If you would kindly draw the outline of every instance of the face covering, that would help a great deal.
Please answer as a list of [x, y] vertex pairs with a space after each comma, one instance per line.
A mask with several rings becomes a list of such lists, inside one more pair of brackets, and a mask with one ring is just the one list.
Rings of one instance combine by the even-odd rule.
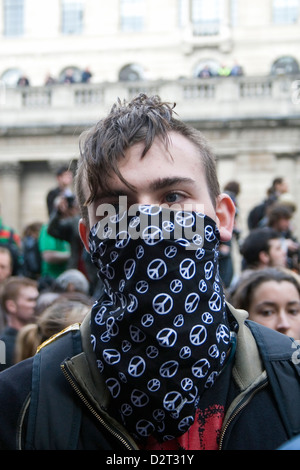
[[203, 392], [212, 386], [224, 367], [231, 346], [229, 321], [218, 271], [218, 258], [219, 232], [214, 220], [197, 212], [174, 211], [156, 206], [139, 206], [137, 213], [129, 217], [127, 212], [102, 220], [91, 229], [89, 242], [92, 259], [105, 286], [105, 296], [95, 303], [92, 310], [91, 338], [99, 370], [104, 377], [112, 398], [111, 407], [117, 417], [137, 440], [144, 441], [152, 434], [159, 442], [176, 438], [185, 433], [193, 423], [196, 409]]

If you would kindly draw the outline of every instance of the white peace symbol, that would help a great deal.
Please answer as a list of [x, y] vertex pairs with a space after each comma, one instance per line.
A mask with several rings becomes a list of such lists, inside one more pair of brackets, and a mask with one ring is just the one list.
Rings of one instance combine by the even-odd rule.
[[150, 327], [153, 323], [154, 322], [154, 318], [152, 314], [144, 314], [141, 320], [141, 322], [142, 326], [146, 327]]
[[136, 289], [138, 293], [143, 294], [147, 292], [149, 287], [149, 285], [146, 281], [140, 280], [142, 281], [138, 281], [136, 285]]
[[141, 343], [141, 342], [145, 341], [146, 337], [144, 333], [136, 326], [131, 324], [129, 328], [130, 336], [133, 341], [137, 343]]
[[159, 390], [159, 389], [161, 385], [160, 381], [157, 379], [152, 379], [148, 381], [147, 387], [149, 391], [153, 392]]
[[113, 378], [110, 378], [106, 380], [106, 384], [113, 398], [115, 398], [119, 395], [121, 388], [119, 383], [117, 379]]
[[200, 301], [200, 297], [199, 294], [195, 293], [191, 293], [186, 297], [185, 304], [185, 311], [188, 313], [192, 313], [196, 310], [198, 306]]
[[107, 310], [108, 309], [104, 306], [102, 306], [98, 311], [95, 316], [95, 320], [96, 324], [101, 325], [103, 325], [105, 322], [104, 316]]
[[133, 275], [135, 270], [136, 264], [135, 260], [133, 259], [128, 259], [124, 264], [124, 271], [126, 279], [130, 279]]
[[175, 391], [170, 391], [172, 392], [167, 393], [164, 398], [163, 403], [164, 408], [168, 410], [169, 411], [173, 411], [177, 409], [182, 402], [182, 396], [179, 392]]
[[222, 299], [220, 295], [216, 292], [214, 292], [209, 300], [208, 304], [209, 306], [212, 311], [220, 311], [222, 306]]
[[154, 410], [152, 414], [155, 420], [157, 421], [161, 421], [165, 418], [165, 414], [164, 410], [160, 409], [155, 409], [157, 410]]
[[116, 240], [115, 247], [121, 249], [126, 247], [130, 240], [130, 236], [128, 232], [126, 231], [122, 231], [121, 233], [120, 231], [116, 237]]
[[121, 355], [120, 354], [117, 350], [113, 349], [104, 349], [103, 352], [103, 357], [106, 363], [110, 365], [112, 365], [118, 363], [120, 360]]
[[214, 323], [213, 322], [213, 317], [211, 313], [209, 312], [204, 312], [201, 317], [201, 318], [203, 322], [203, 323], [208, 324]]
[[173, 359], [162, 364], [159, 370], [161, 377], [168, 378], [173, 377], [177, 372], [179, 367], [179, 363]]
[[168, 220], [164, 220], [162, 224], [163, 229], [168, 232], [172, 232], [174, 229], [174, 223], [172, 223], [172, 222]]
[[142, 245], [140, 245], [136, 247], [136, 255], [137, 259], [139, 259], [143, 257], [144, 253], [144, 249]]
[[132, 411], [132, 407], [129, 404], [125, 403], [121, 406], [121, 413], [125, 416], [129, 416], [131, 415], [133, 410]]
[[119, 255], [116, 251], [112, 251], [110, 254], [110, 258], [112, 262], [116, 261], [116, 259], [117, 259]]
[[141, 213], [148, 215], [156, 215], [160, 213], [162, 209], [161, 208], [159, 205], [139, 205], [138, 209], [139, 209]]
[[174, 279], [170, 284], [170, 288], [173, 293], [177, 293], [181, 292], [181, 291], [183, 287], [182, 281], [178, 279]]
[[166, 247], [164, 252], [166, 257], [171, 258], [175, 257], [177, 253], [177, 247], [173, 245], [170, 245]]
[[117, 325], [114, 317], [109, 317], [106, 322], [107, 330], [110, 336], [115, 336], [119, 333], [119, 329], [118, 325]]
[[122, 372], [119, 372], [118, 375], [121, 382], [126, 383], [127, 383], [127, 379], [126, 375]]
[[182, 211], [178, 211], [175, 215], [175, 219], [178, 224], [183, 227], [191, 227], [194, 223], [194, 219], [195, 221], [194, 215], [191, 213]]
[[149, 398], [146, 393], [143, 392], [137, 389], [134, 389], [131, 394], [131, 401], [135, 407], [143, 407], [148, 404], [149, 400]]
[[166, 275], [167, 271], [167, 266], [165, 262], [163, 260], [159, 259], [155, 259], [148, 265], [147, 269], [147, 273], [150, 279], [154, 280], [158, 280], [162, 278]]
[[149, 226], [144, 229], [142, 233], [142, 237], [146, 244], [150, 246], [152, 246], [158, 243], [162, 240], [162, 230], [159, 228], [155, 226]]
[[226, 344], [228, 344], [230, 339], [230, 334], [229, 329], [224, 325], [222, 324], [218, 326], [216, 333], [216, 337], [218, 342], [222, 341], [221, 340]]
[[199, 288], [200, 292], [204, 293], [205, 292], [207, 291], [207, 285], [206, 283], [202, 278], [199, 282]]
[[205, 263], [204, 267], [205, 279], [207, 280], [211, 279], [213, 275], [214, 265], [212, 261], [207, 261], [209, 262]]
[[205, 249], [203, 248], [198, 248], [195, 253], [195, 257], [199, 260], [200, 260], [204, 257], [205, 253]]
[[193, 385], [193, 381], [189, 378], [185, 378], [181, 380], [181, 387], [184, 391], [188, 391], [192, 389], [194, 384]]
[[205, 384], [206, 389], [207, 388], [211, 387], [214, 383], [217, 376], [219, 375], [217, 371], [215, 371], [211, 373], [208, 378]]
[[210, 364], [207, 359], [203, 358], [205, 359], [201, 359], [195, 363], [192, 367], [192, 372], [194, 376], [198, 378], [202, 378], [206, 376], [210, 367]]
[[193, 416], [189, 416], [184, 418], [183, 418], [178, 425], [178, 428], [181, 432], [186, 431], [188, 430], [193, 423], [194, 422], [194, 418]]
[[96, 337], [93, 335], [91, 335], [91, 344], [93, 348], [93, 350], [95, 350], [96, 342]]
[[144, 373], [146, 366], [144, 359], [140, 356], [133, 356], [130, 361], [128, 367], [128, 373], [133, 377], [138, 377], [142, 375]]
[[173, 305], [173, 301], [172, 297], [168, 294], [159, 294], [154, 297], [154, 298], [152, 303], [154, 311], [160, 315], [164, 315], [168, 313], [172, 309]]
[[194, 276], [196, 271], [196, 267], [195, 263], [192, 259], [188, 258], [187, 258], [180, 263], [180, 268], [179, 266], [181, 276], [185, 279], [190, 279]]
[[173, 324], [175, 327], [179, 327], [183, 326], [184, 322], [184, 316], [182, 314], [178, 314], [174, 319]]
[[127, 311], [131, 313], [135, 311], [137, 309], [138, 305], [138, 301], [136, 297], [132, 294], [128, 294], [129, 300], [130, 298], [130, 303], [128, 304]]
[[148, 358], [153, 359], [157, 357], [159, 353], [158, 349], [155, 346], [151, 345], [147, 347], [146, 352], [147, 357], [150, 357]]
[[215, 358], [219, 357], [219, 350], [216, 344], [212, 344], [214, 345], [211, 345], [208, 351], [209, 356], [213, 358]]
[[177, 339], [177, 335], [176, 331], [170, 328], [166, 328], [164, 329], [159, 331], [159, 332], [156, 336], [156, 338], [160, 346], [165, 347], [172, 347], [175, 343]]
[[191, 329], [190, 333], [189, 338], [190, 336], [190, 341], [193, 345], [198, 346], [204, 343], [207, 337], [207, 333], [206, 328], [202, 325], [196, 325]]
[[110, 341], [111, 337], [110, 333], [107, 331], [106, 331], [102, 333], [100, 337], [100, 339], [102, 342], [106, 342]]
[[138, 421], [136, 425], [136, 430], [140, 436], [147, 437], [151, 435], [154, 429], [154, 426], [150, 421], [143, 419], [139, 421]]
[[101, 238], [105, 239], [109, 239], [112, 235], [114, 233], [112, 227], [108, 226], [105, 226], [103, 229], [102, 236]]
[[199, 234], [195, 234], [192, 239], [193, 243], [198, 246], [201, 246], [203, 243], [203, 237]]
[[100, 270], [102, 274], [108, 278], [109, 280], [113, 279], [115, 275], [115, 271], [111, 266], [107, 265], [106, 266], [102, 266]]
[[122, 346], [121, 347], [123, 352], [128, 352], [131, 348], [132, 347], [131, 343], [127, 340], [123, 340], [122, 342]]
[[216, 238], [214, 232], [214, 230], [212, 226], [209, 225], [205, 227], [205, 236], [206, 240], [210, 242], [214, 240]]
[[191, 357], [191, 350], [189, 346], [183, 346], [180, 351], [179, 355], [181, 359], [189, 359], [187, 358]]
[[134, 228], [138, 226], [140, 222], [140, 218], [137, 216], [134, 217], [130, 220], [129, 225], [130, 228]]

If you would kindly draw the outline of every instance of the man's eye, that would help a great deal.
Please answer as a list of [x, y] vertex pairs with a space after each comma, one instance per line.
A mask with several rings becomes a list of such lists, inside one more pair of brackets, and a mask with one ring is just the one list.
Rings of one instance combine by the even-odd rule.
[[179, 201], [181, 197], [181, 195], [177, 193], [172, 193], [168, 194], [165, 198], [166, 202], [169, 203], [175, 203]]

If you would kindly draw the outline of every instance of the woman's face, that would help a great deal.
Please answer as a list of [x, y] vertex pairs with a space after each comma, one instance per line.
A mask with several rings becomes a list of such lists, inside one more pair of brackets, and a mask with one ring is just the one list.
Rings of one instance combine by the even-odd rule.
[[249, 319], [258, 323], [292, 337], [297, 340], [300, 339], [300, 296], [296, 287], [291, 283], [287, 281], [281, 281], [279, 282], [272, 280], [261, 283], [255, 290], [252, 297], [249, 308]]

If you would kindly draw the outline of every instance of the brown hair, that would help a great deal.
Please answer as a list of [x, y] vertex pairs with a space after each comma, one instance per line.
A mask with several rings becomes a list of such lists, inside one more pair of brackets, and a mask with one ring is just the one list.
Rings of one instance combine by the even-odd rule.
[[[214, 156], [202, 134], [197, 130], [179, 120], [174, 118], [174, 105], [161, 101], [159, 96], [149, 97], [143, 93], [129, 102], [119, 100], [113, 106], [107, 117], [101, 120], [89, 130], [81, 135], [80, 144], [80, 154], [75, 181], [75, 186], [82, 216], [87, 220], [86, 206], [94, 200], [98, 191], [106, 191], [108, 178], [114, 173], [118, 176], [123, 183], [130, 187], [129, 183], [123, 179], [118, 168], [119, 159], [125, 156], [125, 151], [136, 143], [144, 142], [145, 146], [142, 154], [143, 158], [157, 137], [162, 139], [167, 149], [169, 140], [169, 132], [175, 132], [185, 137], [199, 149], [199, 160], [203, 163], [207, 182], [212, 200], [215, 203], [220, 191], [217, 175]], [[88, 197], [84, 192], [83, 182], [86, 178], [90, 193]]]
[[16, 301], [19, 295], [21, 289], [25, 287], [33, 287], [37, 288], [37, 282], [30, 278], [18, 276], [12, 276], [5, 281], [2, 288], [1, 293], [1, 301], [2, 307], [5, 311], [5, 305], [7, 300], [12, 300]]

